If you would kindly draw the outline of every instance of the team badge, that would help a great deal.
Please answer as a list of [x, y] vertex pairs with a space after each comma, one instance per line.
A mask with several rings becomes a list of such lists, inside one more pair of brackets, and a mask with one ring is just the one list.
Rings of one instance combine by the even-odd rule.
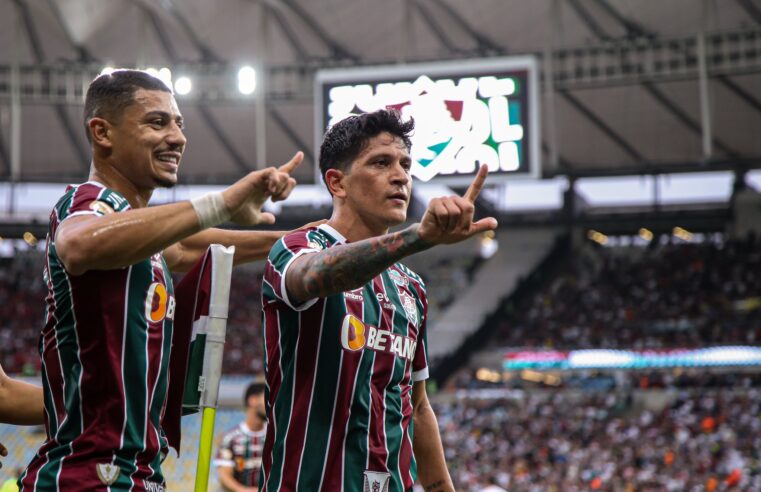
[[389, 270], [389, 275], [392, 280], [397, 286], [402, 287], [408, 287], [408, 279], [396, 270]]
[[384, 472], [364, 471], [364, 492], [389, 492], [390, 476], [389, 472]]
[[104, 485], [110, 486], [116, 481], [120, 474], [120, 467], [116, 465], [110, 463], [106, 464], [101, 463], [96, 465], [96, 470], [98, 477]]
[[408, 319], [413, 325], [418, 326], [418, 312], [417, 308], [416, 303], [413, 297], [403, 292], [400, 295], [400, 299], [403, 307], [406, 313], [407, 313]]
[[110, 206], [104, 202], [96, 200], [90, 203], [89, 208], [94, 211], [98, 214], [103, 215], [114, 213], [114, 209]]
[[322, 245], [317, 242], [313, 241], [308, 241], [307, 245], [308, 245], [309, 248], [314, 249], [320, 251], [323, 249]]

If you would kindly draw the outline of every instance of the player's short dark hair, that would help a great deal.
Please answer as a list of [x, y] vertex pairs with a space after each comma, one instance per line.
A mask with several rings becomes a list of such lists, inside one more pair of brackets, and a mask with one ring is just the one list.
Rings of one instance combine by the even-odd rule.
[[411, 147], [410, 135], [414, 129], [414, 120], [403, 121], [399, 112], [393, 109], [382, 109], [374, 112], [350, 116], [336, 123], [326, 131], [320, 148], [319, 163], [321, 173], [324, 181], [326, 173], [330, 169], [338, 169], [345, 171], [367, 146], [369, 141], [381, 133], [386, 132], [401, 139], [409, 151]]
[[264, 393], [265, 389], [265, 384], [262, 382], [254, 382], [249, 384], [246, 390], [244, 400], [244, 406], [248, 407], [248, 401], [251, 396], [255, 396]]
[[101, 75], [92, 81], [88, 88], [85, 99], [84, 114], [84, 126], [88, 141], [91, 141], [89, 122], [93, 117], [100, 117], [116, 123], [123, 111], [134, 102], [134, 94], [139, 89], [162, 91], [172, 93], [171, 89], [161, 80], [143, 71], [123, 69]]

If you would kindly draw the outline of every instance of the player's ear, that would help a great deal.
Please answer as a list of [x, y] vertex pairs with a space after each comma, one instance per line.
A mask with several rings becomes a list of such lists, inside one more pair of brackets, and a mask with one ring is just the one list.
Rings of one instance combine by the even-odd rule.
[[346, 191], [344, 185], [343, 179], [345, 175], [341, 170], [335, 169], [328, 169], [325, 174], [325, 178], [326, 184], [331, 194], [332, 195], [339, 198], [344, 198], [346, 195]]
[[111, 135], [111, 125], [107, 120], [97, 117], [93, 117], [88, 122], [88, 127], [93, 144], [107, 148], [112, 148]]

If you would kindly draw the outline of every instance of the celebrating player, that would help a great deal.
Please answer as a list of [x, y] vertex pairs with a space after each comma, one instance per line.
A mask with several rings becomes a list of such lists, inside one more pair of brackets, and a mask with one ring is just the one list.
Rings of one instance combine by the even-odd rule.
[[219, 481], [225, 490], [232, 492], [257, 492], [258, 488], [263, 444], [265, 436], [266, 416], [264, 394], [264, 384], [260, 382], [254, 382], [247, 387], [244, 398], [245, 410], [245, 420], [235, 429], [225, 435], [215, 461], [219, 477]]
[[296, 183], [288, 174], [302, 161], [301, 152], [279, 169], [272, 168], [250, 173], [221, 192], [208, 194], [194, 200], [153, 207], [146, 206], [155, 188], [174, 186], [186, 143], [181, 115], [171, 91], [159, 80], [141, 71], [124, 70], [100, 76], [91, 83], [85, 100], [85, 127], [92, 146], [93, 158], [89, 182], [69, 187], [51, 212], [44, 277], [48, 288], [47, 319], [40, 339], [47, 439], [32, 460], [19, 482], [21, 491], [164, 491], [161, 462], [169, 449], [159, 421], [165, 411], [175, 303], [170, 270], [188, 270], [213, 242], [236, 246], [236, 263], [263, 258], [280, 233], [209, 229], [229, 219], [244, 226], [272, 222], [274, 217], [261, 211], [266, 199], [285, 200]]
[[487, 168], [483, 165], [464, 197], [455, 196], [433, 199], [420, 223], [389, 235], [388, 228], [405, 222], [412, 187], [409, 135], [415, 123], [401, 121], [397, 112], [383, 110], [348, 118], [335, 124], [326, 134], [320, 152], [320, 169], [333, 199], [334, 211], [327, 224], [285, 236], [273, 246], [264, 275], [263, 302], [269, 418], [263, 460], [262, 492], [289, 491], [411, 491], [417, 472], [425, 491], [453, 491], [436, 422], [426, 394], [425, 381], [428, 376], [426, 349], [427, 302], [423, 281], [397, 260], [439, 244], [455, 243], [498, 226], [494, 217], [473, 222], [474, 202], [486, 178]]

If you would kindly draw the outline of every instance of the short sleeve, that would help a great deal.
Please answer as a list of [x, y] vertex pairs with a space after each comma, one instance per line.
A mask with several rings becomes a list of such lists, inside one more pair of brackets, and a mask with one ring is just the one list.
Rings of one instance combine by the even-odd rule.
[[235, 467], [234, 454], [232, 448], [232, 434], [229, 434], [224, 437], [222, 444], [218, 450], [217, 455], [214, 461], [214, 466], [219, 467]]
[[425, 380], [429, 378], [429, 374], [427, 350], [427, 321], [428, 307], [427, 300], [424, 288], [421, 283], [418, 287], [419, 298], [422, 305], [423, 315], [420, 324], [420, 329], [418, 333], [416, 349], [412, 363], [412, 373], [411, 378], [413, 382]]
[[58, 213], [59, 221], [62, 221], [70, 217], [82, 215], [89, 215], [104, 216], [119, 211], [125, 210], [129, 208], [129, 204], [125, 198], [118, 193], [107, 188], [91, 183], [85, 183], [76, 187], [73, 191], [68, 200], [62, 201], [59, 205]]
[[283, 302], [292, 309], [296, 311], [306, 310], [317, 302], [317, 298], [308, 300], [298, 305], [294, 305], [288, 297], [285, 281], [289, 268], [295, 259], [305, 254], [319, 252], [324, 246], [312, 229], [305, 231], [298, 231], [285, 236], [277, 241], [270, 252], [264, 274], [264, 281], [269, 287], [275, 299]]

